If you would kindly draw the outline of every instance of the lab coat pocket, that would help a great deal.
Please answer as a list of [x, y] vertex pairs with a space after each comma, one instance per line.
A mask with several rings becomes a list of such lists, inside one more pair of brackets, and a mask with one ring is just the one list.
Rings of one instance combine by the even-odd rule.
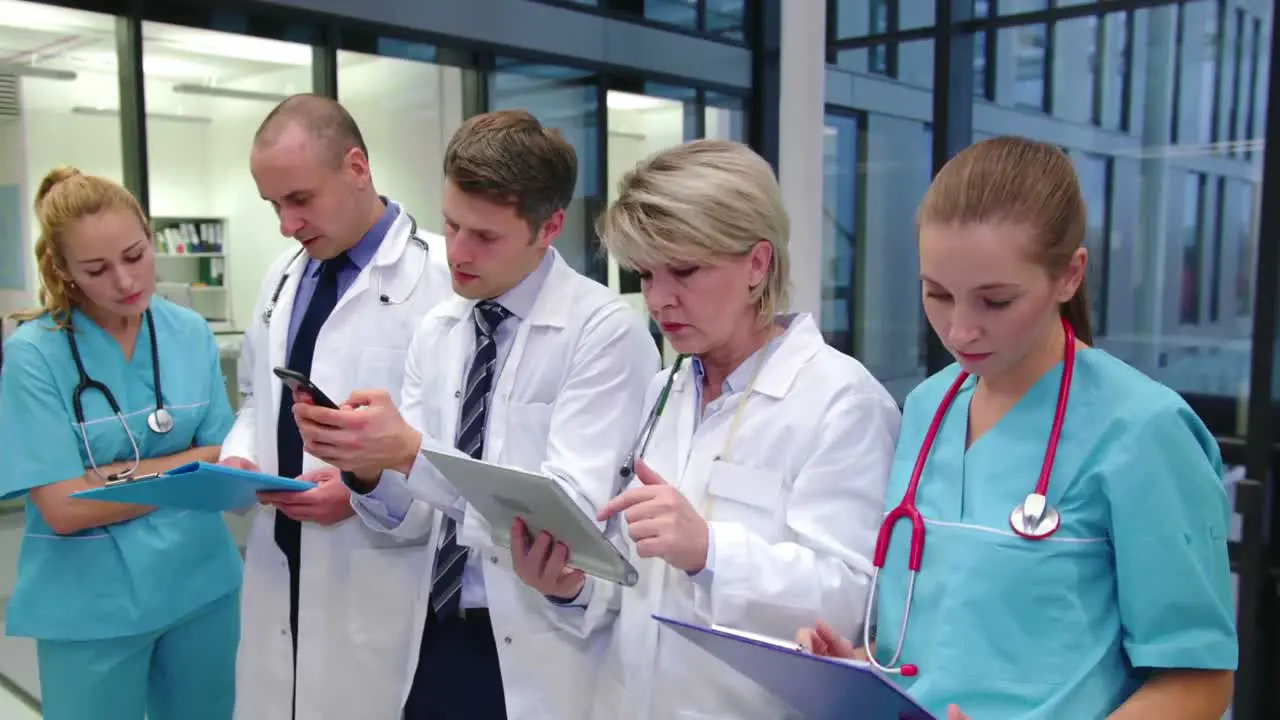
[[774, 542], [773, 519], [778, 510], [783, 493], [784, 477], [781, 472], [718, 460], [711, 465], [707, 488], [707, 499], [702, 510], [705, 518], [712, 521], [737, 522], [770, 542]]

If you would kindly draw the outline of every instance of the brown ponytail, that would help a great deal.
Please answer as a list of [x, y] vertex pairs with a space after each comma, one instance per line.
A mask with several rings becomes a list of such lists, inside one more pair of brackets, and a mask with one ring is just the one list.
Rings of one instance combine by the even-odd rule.
[[39, 308], [15, 313], [11, 316], [22, 323], [48, 314], [58, 328], [66, 327], [70, 320], [71, 310], [82, 302], [83, 296], [70, 278], [63, 248], [67, 230], [81, 219], [108, 210], [122, 210], [135, 214], [150, 239], [150, 225], [136, 199], [121, 185], [105, 178], [84, 174], [74, 167], [60, 166], [50, 171], [41, 181], [33, 203], [40, 230], [34, 249], [40, 284], [38, 292]]
[[1074, 296], [1066, 302], [1061, 304], [1060, 309], [1061, 316], [1070, 323], [1078, 340], [1088, 345], [1093, 345], [1092, 322], [1086, 282], [1081, 282]]

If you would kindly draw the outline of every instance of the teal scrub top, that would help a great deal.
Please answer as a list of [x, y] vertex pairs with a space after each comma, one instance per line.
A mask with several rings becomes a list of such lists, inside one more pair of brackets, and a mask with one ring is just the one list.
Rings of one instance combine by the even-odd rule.
[[[8, 634], [50, 640], [93, 640], [136, 635], [161, 629], [240, 587], [243, 561], [221, 514], [162, 508], [128, 521], [61, 536], [53, 532], [29, 497], [16, 586], [5, 613]], [[145, 420], [155, 407], [150, 336], [143, 324], [132, 359], [126, 360], [118, 342], [83, 313], [73, 312], [72, 324], [87, 374], [111, 390], [145, 459], [167, 456], [199, 446], [220, 446], [234, 420], [220, 366], [218, 346], [205, 318], [156, 296], [151, 303], [159, 354], [162, 396], [175, 424], [168, 434], [152, 433]], [[35, 488], [82, 476], [91, 465], [73, 409], [72, 394], [80, 379], [65, 335], [45, 316], [22, 325], [6, 343], [0, 389], [0, 498], [18, 497]], [[128, 436], [101, 393], [91, 389], [82, 394], [87, 438], [99, 467], [135, 458]]]
[[[994, 427], [965, 450], [974, 378], [967, 380], [942, 425], [918, 487], [917, 504], [926, 521], [923, 561], [916, 583], [900, 662], [918, 666], [917, 677], [896, 679], [918, 701], [939, 718], [953, 702], [972, 718], [1100, 720], [1120, 706], [1155, 668], [1235, 670], [1238, 654], [1233, 588], [1227, 549], [1228, 505], [1219, 450], [1215, 440], [1180, 396], [1105, 352], [1089, 348], [1078, 353], [1073, 385], [1047, 497], [1061, 514], [1061, 528], [1050, 538], [1033, 542], [1013, 534], [1008, 516], [1037, 485], [1056, 404], [1062, 364], [1047, 373]], [[892, 509], [903, 497], [928, 426], [960, 368], [953, 366], [926, 380], [908, 396], [886, 501]], [[890, 661], [900, 638], [909, 572], [910, 524], [905, 519], [896, 525], [878, 588], [876, 656], [883, 664]]]

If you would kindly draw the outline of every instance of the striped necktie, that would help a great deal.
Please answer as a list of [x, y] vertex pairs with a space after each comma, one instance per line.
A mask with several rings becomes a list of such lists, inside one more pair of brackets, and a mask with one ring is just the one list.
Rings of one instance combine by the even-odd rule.
[[[475, 459], [481, 459], [483, 454], [486, 412], [497, 359], [497, 350], [494, 333], [502, 321], [512, 314], [498, 303], [487, 300], [477, 304], [474, 310], [476, 349], [467, 377], [460, 412], [459, 430], [456, 436], [456, 448]], [[468, 550], [456, 543], [457, 526], [454, 520], [446, 516], [443, 538], [437, 551], [431, 591], [431, 603], [439, 619], [458, 614], [463, 571]]]

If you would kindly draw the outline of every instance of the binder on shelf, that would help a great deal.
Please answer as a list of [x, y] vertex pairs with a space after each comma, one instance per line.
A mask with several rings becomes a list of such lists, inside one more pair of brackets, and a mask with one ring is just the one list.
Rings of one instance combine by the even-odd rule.
[[312, 482], [226, 467], [203, 462], [193, 462], [162, 473], [110, 481], [103, 486], [73, 493], [71, 497], [103, 501], [182, 509], [220, 512], [234, 510], [250, 506], [257, 502], [256, 492], [261, 491], [301, 492], [317, 486]]
[[850, 717], [903, 720], [939, 720], [912, 699], [890, 679], [867, 663], [817, 656], [803, 650], [796, 644], [728, 628], [700, 626], [654, 614], [653, 619], [687, 639], [770, 692], [808, 720], [845, 720]]

